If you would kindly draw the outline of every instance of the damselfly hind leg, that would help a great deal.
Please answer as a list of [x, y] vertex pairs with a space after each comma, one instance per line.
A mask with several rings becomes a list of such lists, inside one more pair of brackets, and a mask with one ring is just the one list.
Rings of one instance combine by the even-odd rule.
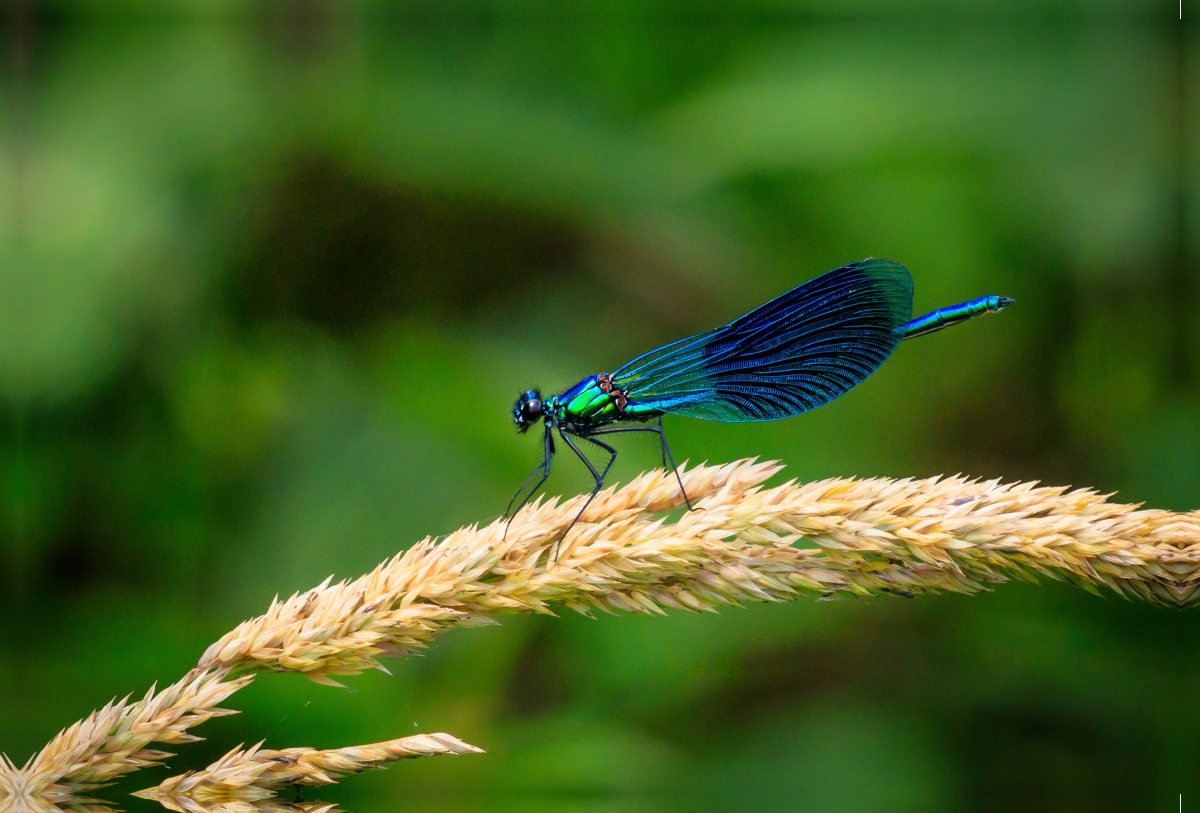
[[[506, 539], [507, 531], [512, 519], [537, 492], [549, 477], [552, 459], [555, 453], [555, 449], [550, 426], [547, 424], [544, 439], [544, 460], [526, 479], [510, 501], [505, 513], [506, 522], [502, 540]], [[539, 471], [543, 473], [540, 479], [513, 511], [513, 505], [529, 483], [538, 475]]]
[[694, 510], [686, 491], [681, 476], [675, 463], [665, 436], [662, 421], [662, 416], [660, 415], [659, 420], [658, 433], [660, 438], [662, 449], [666, 459], [664, 463], [668, 462], [672, 470], [675, 475], [682, 494], [689, 511]]

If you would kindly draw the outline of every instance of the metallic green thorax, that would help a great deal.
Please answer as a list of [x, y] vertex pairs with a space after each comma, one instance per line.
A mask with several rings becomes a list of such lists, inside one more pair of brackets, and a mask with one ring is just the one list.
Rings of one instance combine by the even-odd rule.
[[662, 411], [634, 403], [628, 403], [620, 389], [614, 387], [611, 377], [606, 373], [588, 377], [561, 395], [548, 398], [545, 406], [547, 414], [554, 423], [575, 431], [583, 431], [619, 421], [632, 421], [643, 422], [663, 415]]

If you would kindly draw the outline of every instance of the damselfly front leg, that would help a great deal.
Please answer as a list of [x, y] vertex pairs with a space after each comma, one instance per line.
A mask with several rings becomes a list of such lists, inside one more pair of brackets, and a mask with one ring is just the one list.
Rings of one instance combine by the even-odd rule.
[[[550, 425], [546, 424], [544, 440], [544, 461], [531, 474], [513, 496], [505, 513], [506, 522], [502, 540], [506, 539], [508, 527], [512, 519], [536, 493], [550, 476], [551, 462], [555, 452], [555, 448]], [[540, 470], [543, 476], [534, 487], [521, 501], [517, 506], [516, 511], [512, 510], [512, 506], [525, 488], [537, 475]]]

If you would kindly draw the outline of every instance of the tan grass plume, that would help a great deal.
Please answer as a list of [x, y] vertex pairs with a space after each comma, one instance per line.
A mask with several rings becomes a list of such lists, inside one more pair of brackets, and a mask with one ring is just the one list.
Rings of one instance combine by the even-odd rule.
[[135, 796], [157, 800], [170, 809], [192, 813], [235, 802], [257, 802], [273, 797], [277, 789], [295, 786], [316, 786], [332, 784], [345, 775], [358, 773], [396, 760], [450, 754], [483, 753], [479, 749], [444, 733], [417, 735], [369, 745], [327, 750], [292, 748], [281, 750], [264, 750], [261, 742], [245, 751], [239, 746], [202, 771], [189, 772], [169, 778], [154, 788], [136, 792]]
[[264, 615], [243, 623], [209, 647], [194, 670], [178, 683], [135, 703], [113, 703], [63, 732], [22, 769], [0, 764], [0, 797], [33, 794], [51, 798], [82, 793], [164, 757], [149, 744], [187, 742], [189, 727], [224, 712], [218, 705], [260, 671], [303, 673], [316, 682], [338, 685], [335, 679], [382, 666], [380, 659], [406, 654], [455, 627], [494, 623], [495, 615], [550, 611], [557, 603], [588, 614], [592, 610], [661, 613], [668, 609], [706, 611], [750, 601], [785, 601], [800, 595], [914, 594], [932, 591], [974, 592], [1007, 579], [1046, 576], [1178, 608], [1200, 604], [1200, 512], [1176, 513], [1111, 502], [1093, 491], [948, 477], [922, 479], [834, 479], [761, 488], [780, 466], [741, 460], [724, 466], [700, 466], [682, 474], [696, 509], [670, 522], [662, 515], [684, 505], [677, 483], [662, 470], [643, 474], [625, 487], [605, 490], [588, 508], [553, 560], [547, 554], [585, 499], [536, 503], [514, 518], [506, 536], [501, 522], [461, 529], [441, 540], [425, 539], [356, 580], [323, 584], [273, 604]]

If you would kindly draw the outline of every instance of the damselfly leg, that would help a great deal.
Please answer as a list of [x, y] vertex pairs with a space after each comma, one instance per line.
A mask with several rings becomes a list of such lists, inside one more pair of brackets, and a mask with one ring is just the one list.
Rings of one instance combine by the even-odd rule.
[[560, 538], [551, 554], [551, 562], [557, 559], [558, 547], [602, 488], [606, 477], [617, 457], [616, 449], [587, 435], [574, 435], [593, 444], [608, 452], [610, 456], [607, 464], [602, 472], [598, 471], [592, 463], [573, 441], [572, 434], [560, 429], [560, 435], [564, 441], [586, 466], [595, 480], [595, 487], [582, 507]]
[[[550, 475], [551, 462], [556, 450], [554, 444], [550, 426], [546, 425], [544, 440], [544, 460], [527, 478], [510, 501], [505, 513], [506, 522], [502, 540], [506, 539], [507, 531], [512, 519], [538, 491]], [[538, 482], [520, 502], [514, 511], [513, 505], [529, 483], [538, 475], [539, 471], [543, 474]]]
[[659, 434], [664, 468], [669, 465], [676, 478], [686, 504], [689, 510], [695, 510], [690, 501], [665, 437], [661, 415], [658, 421], [658, 426], [627, 426], [607, 427], [595, 430], [589, 433], [589, 437], [599, 435], [627, 432], [645, 432]]

